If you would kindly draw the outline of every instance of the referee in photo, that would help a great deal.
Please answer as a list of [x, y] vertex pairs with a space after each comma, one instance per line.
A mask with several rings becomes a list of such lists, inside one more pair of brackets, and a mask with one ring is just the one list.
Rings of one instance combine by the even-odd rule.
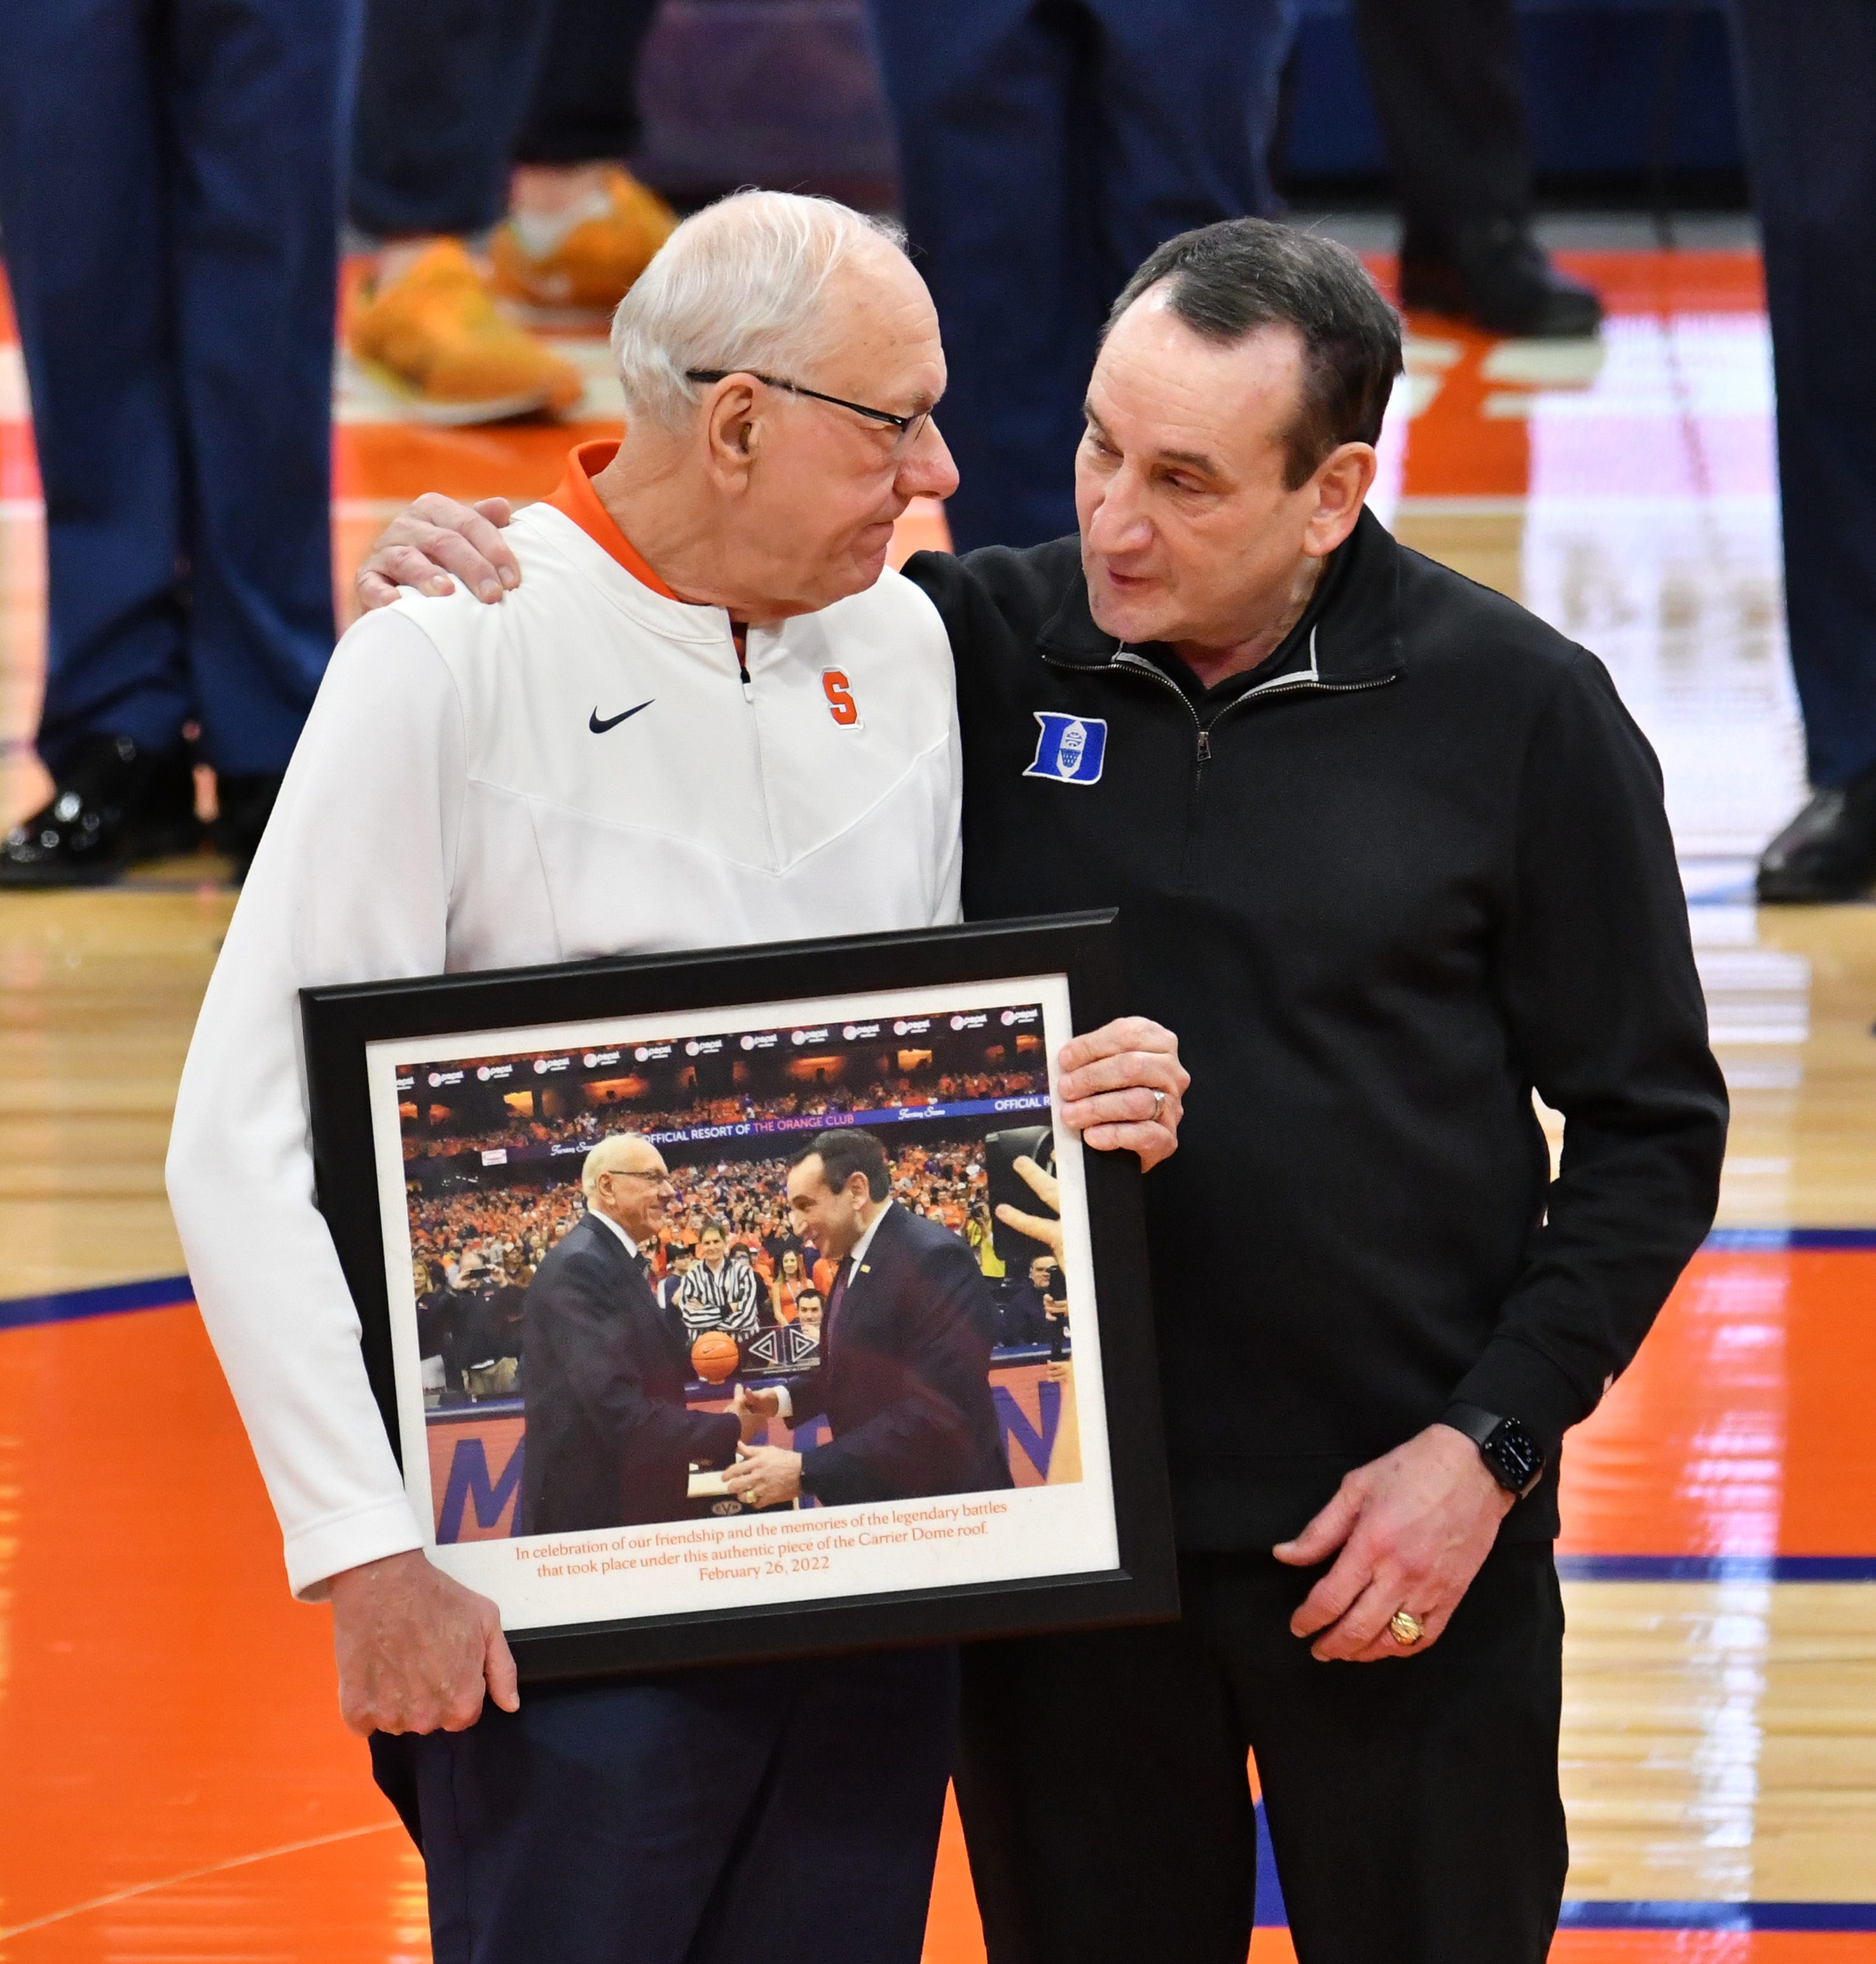
[[[1091, 383], [1076, 473], [1079, 539], [908, 562], [950, 634], [964, 750], [964, 910], [973, 918], [1118, 906], [1130, 1001], [1178, 1032], [1191, 1074], [1178, 1152], [1146, 1187], [1185, 1612], [1179, 1624], [967, 1646], [958, 1789], [991, 1964], [1243, 1964], [1252, 1924], [1255, 1828], [1245, 1753], [1253, 1749], [1300, 1964], [1541, 1964], [1557, 1922], [1568, 1857], [1557, 1765], [1563, 1618], [1554, 1558], [1561, 1443], [1629, 1363], [1714, 1215], [1727, 1121], [1655, 759], [1599, 661], [1513, 603], [1403, 547], [1363, 506], [1400, 353], [1399, 322], [1353, 255], [1327, 240], [1244, 219], [1184, 234], [1151, 255], [1118, 300]], [[412, 545], [441, 553], [474, 586], [505, 554], [486, 522], [429, 499], [430, 524], [399, 521], [366, 573], [410, 577]], [[1554, 1179], [1532, 1091], [1565, 1117]]]

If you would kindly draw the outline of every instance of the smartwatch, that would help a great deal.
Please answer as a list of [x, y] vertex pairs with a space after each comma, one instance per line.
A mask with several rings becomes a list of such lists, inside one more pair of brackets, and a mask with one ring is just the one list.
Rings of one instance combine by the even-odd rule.
[[1464, 1403], [1454, 1403], [1443, 1413], [1440, 1421], [1474, 1440], [1487, 1468], [1500, 1487], [1522, 1500], [1535, 1488], [1543, 1476], [1546, 1463], [1543, 1452], [1519, 1422]]

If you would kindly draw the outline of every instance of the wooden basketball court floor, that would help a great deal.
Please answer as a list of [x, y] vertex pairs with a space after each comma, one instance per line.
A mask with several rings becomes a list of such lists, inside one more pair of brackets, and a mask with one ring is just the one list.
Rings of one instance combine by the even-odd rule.
[[[1522, 598], [1602, 653], [1663, 756], [1716, 1039], [1736, 1103], [1720, 1222], [1632, 1370], [1569, 1447], [1562, 1552], [1570, 1618], [1563, 1764], [1574, 1860], [1556, 1957], [1570, 1964], [1842, 1964], [1876, 1956], [1876, 907], [1756, 913], [1749, 900], [1752, 854], [1801, 797], [1800, 751], [1780, 615], [1765, 323], [1749, 254], [1582, 255], [1612, 308], [1598, 346], [1493, 344], [1435, 319], [1416, 320], [1380, 501], [1408, 541]], [[422, 1870], [335, 1716], [325, 1613], [290, 1603], [261, 1486], [188, 1296], [159, 1182], [168, 1112], [188, 1030], [233, 898], [208, 858], [152, 868], [116, 891], [0, 899], [0, 1961], [261, 1959], [325, 1964], [411, 1964], [428, 1956]], [[540, 495], [575, 435], [601, 432], [613, 406], [597, 341], [578, 345], [594, 377], [579, 431], [534, 425], [442, 434], [399, 423], [341, 390], [335, 534], [345, 572], [387, 513], [420, 489]], [[0, 778], [8, 823], [37, 801], [30, 742], [42, 647], [41, 517], [16, 346], [0, 321]], [[980, 1959], [982, 1945], [954, 1819], [948, 1828], [927, 1941], [928, 1964]], [[1253, 1964], [1294, 1957], [1267, 1863]], [[935, 537], [942, 518], [914, 512], [907, 536]]]

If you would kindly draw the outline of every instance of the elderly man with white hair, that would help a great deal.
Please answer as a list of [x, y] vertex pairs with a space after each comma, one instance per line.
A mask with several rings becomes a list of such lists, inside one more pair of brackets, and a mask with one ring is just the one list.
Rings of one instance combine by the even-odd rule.
[[[1253, 1751], [1297, 1956], [1315, 1964], [1540, 1964], [1550, 1954], [1568, 1863], [1557, 1757], [1563, 1616], [1554, 1559], [1563, 1442], [1624, 1371], [1714, 1216], [1727, 1125], [1656, 762], [1596, 659], [1518, 607], [1400, 546], [1363, 506], [1400, 353], [1400, 323], [1354, 255], [1324, 238], [1246, 218], [1187, 233], [1150, 255], [1118, 299], [1089, 383], [1075, 477], [1079, 537], [908, 562], [950, 628], [965, 759], [964, 906], [972, 919], [1115, 905], [1129, 985], [1203, 1060], [1186, 1140], [1149, 1188], [1147, 1222], [1183, 1609], [1179, 1622], [972, 1645], [964, 1654], [959, 1799], [991, 1964], [1243, 1964], [1252, 1930], [1258, 1834], [1245, 1765]], [[1565, 1115], [1560, 1170], [1554, 1180], [1532, 1093]]]
[[[954, 1658], [940, 1650], [730, 1668], [519, 1696], [494, 1606], [430, 1565], [363, 1369], [357, 1315], [313, 1195], [296, 994], [305, 985], [938, 923], [958, 917], [960, 760], [949, 644], [935, 608], [884, 564], [894, 523], [914, 496], [948, 493], [956, 474], [931, 416], [946, 376], [932, 303], [890, 230], [823, 201], [747, 193], [688, 221], [621, 307], [614, 335], [628, 415], [623, 442], [577, 449], [559, 491], [518, 518], [509, 535], [525, 582], [497, 609], [458, 589], [411, 595], [354, 625], [337, 648], [212, 979], [179, 1093], [168, 1178], [191, 1276], [281, 1522], [291, 1587], [332, 1603], [342, 1709], [424, 1850], [438, 1959], [708, 1964], [736, 1958], [911, 1964], [919, 1956], [954, 1730]], [[1063, 1115], [1098, 1144], [1170, 1151], [1183, 1077], [1169, 1035], [1134, 1020], [1071, 1045]]]
[[654, 1294], [646, 1257], [674, 1192], [662, 1157], [647, 1138], [630, 1132], [604, 1138], [585, 1155], [581, 1177], [586, 1211], [545, 1255], [526, 1295], [527, 1368], [524, 1385], [525, 1453], [514, 1526], [517, 1536], [561, 1535], [681, 1518], [693, 1464], [727, 1469], [754, 1434], [758, 1420], [740, 1398], [734, 1414], [693, 1410], [687, 1405], [688, 1349]]

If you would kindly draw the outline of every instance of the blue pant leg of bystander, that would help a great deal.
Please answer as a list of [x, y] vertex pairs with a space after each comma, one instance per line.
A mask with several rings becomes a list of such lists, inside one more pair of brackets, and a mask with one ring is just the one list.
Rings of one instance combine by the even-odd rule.
[[5, 0], [0, 11], [9, 57], [0, 67], [0, 216], [27, 373], [47, 514], [50, 645], [39, 747], [54, 772], [86, 737], [108, 733], [156, 750], [173, 743], [192, 714], [209, 726], [211, 760], [232, 772], [282, 769], [332, 646], [328, 488], [336, 177], [354, 0], [193, 0], [156, 12], [130, 0], [50, 8]]
[[96, 0], [85, 6], [46, 6], [40, 0], [0, 0], [0, 229], [28, 384], [46, 515], [49, 592], [47, 673], [39, 747], [55, 773], [77, 743], [93, 733], [123, 736], [151, 750], [174, 744], [192, 709], [185, 660], [184, 460], [165, 204], [167, 115], [147, 8], [134, 0]]
[[941, 9], [916, 0], [872, 0], [872, 16], [900, 150], [903, 204], [916, 258], [937, 300], [951, 369], [941, 419], [963, 480], [948, 508], [955, 543], [964, 550], [993, 542], [1023, 546], [1073, 531], [1073, 461], [1082, 427], [1080, 406], [1106, 309], [1145, 252], [1182, 229], [1268, 207], [1264, 157], [1289, 27], [1288, 0], [1083, 0], [1041, 9], [1023, 0], [957, 0]]
[[494, 225], [507, 211], [511, 168], [550, 47], [557, 10], [553, 0], [370, 0], [366, 14], [348, 200], [353, 223], [373, 237], [476, 234]]
[[267, 776], [284, 772], [323, 673], [333, 639], [330, 525], [331, 391], [340, 188], [358, 39], [359, 0], [184, 0], [174, 11], [166, 57], [176, 154], [165, 222], [172, 256], [177, 358], [188, 456], [184, 509], [190, 571], [188, 658], [207, 760], [223, 773]]

